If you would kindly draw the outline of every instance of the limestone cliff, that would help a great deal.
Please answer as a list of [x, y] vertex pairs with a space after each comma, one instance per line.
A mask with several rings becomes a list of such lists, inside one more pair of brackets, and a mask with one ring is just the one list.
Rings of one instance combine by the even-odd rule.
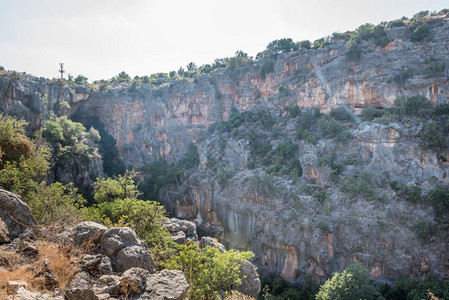
[[[99, 118], [104, 125], [107, 132], [116, 139], [119, 151], [127, 164], [139, 167], [152, 161], [162, 159], [174, 161], [180, 158], [185, 151], [186, 144], [196, 140], [199, 130], [218, 120], [227, 119], [232, 106], [243, 111], [253, 108], [282, 111], [288, 106], [297, 105], [302, 108], [316, 107], [323, 111], [328, 111], [342, 104], [348, 104], [355, 109], [373, 105], [380, 107], [389, 107], [398, 95], [424, 95], [435, 104], [447, 102], [449, 98], [448, 69], [449, 40], [448, 36], [449, 22], [447, 16], [440, 16], [433, 22], [430, 30], [432, 39], [425, 42], [410, 42], [410, 30], [406, 27], [387, 29], [387, 35], [391, 41], [384, 48], [376, 47], [368, 41], [364, 41], [361, 58], [356, 62], [346, 57], [347, 48], [344, 43], [334, 43], [324, 48], [309, 50], [305, 49], [266, 57], [238, 68], [222, 68], [208, 74], [203, 74], [194, 82], [171, 81], [167, 86], [153, 87], [141, 83], [133, 87], [126, 83], [112, 86], [110, 90], [92, 92], [87, 100], [82, 100], [74, 106], [75, 114], [81, 118]], [[432, 75], [429, 71], [435, 63], [443, 67], [443, 71]], [[265, 65], [273, 65], [272, 72], [261, 74]]]

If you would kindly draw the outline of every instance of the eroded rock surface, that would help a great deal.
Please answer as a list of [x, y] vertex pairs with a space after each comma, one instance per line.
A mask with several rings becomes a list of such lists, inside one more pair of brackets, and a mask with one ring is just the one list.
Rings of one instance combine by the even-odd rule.
[[22, 201], [18, 195], [2, 189], [0, 189], [0, 242], [8, 242], [17, 237], [26, 230], [27, 227], [36, 225], [36, 222], [27, 204]]

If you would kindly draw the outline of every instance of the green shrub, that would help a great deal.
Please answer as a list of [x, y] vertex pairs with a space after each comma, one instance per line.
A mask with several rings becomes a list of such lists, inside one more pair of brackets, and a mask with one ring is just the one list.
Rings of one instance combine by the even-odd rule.
[[299, 49], [300, 48], [311, 49], [311, 42], [308, 40], [305, 40], [301, 41], [297, 43]]
[[43, 182], [35, 187], [37, 188], [29, 194], [26, 200], [34, 216], [39, 223], [46, 225], [62, 224], [69, 225], [81, 220], [81, 215], [80, 208], [87, 202], [81, 195], [77, 194], [77, 189], [73, 188], [70, 184], [65, 186], [58, 182], [49, 185]]
[[302, 113], [298, 116], [296, 128], [299, 130], [309, 130], [316, 124], [318, 119], [320, 116], [319, 110], [318, 113], [309, 111], [305, 111], [307, 112]]
[[353, 138], [354, 136], [352, 132], [348, 130], [344, 130], [340, 132], [339, 132], [336, 137], [335, 140], [339, 142], [345, 142]]
[[296, 106], [287, 107], [286, 109], [289, 115], [289, 117], [290, 117], [294, 118], [298, 116], [302, 113], [300, 108], [299, 107], [295, 105]]
[[389, 186], [397, 193], [398, 197], [399, 197], [407, 201], [409, 201], [415, 203], [419, 202], [422, 198], [422, 191], [420, 187], [415, 185], [412, 185], [408, 186], [404, 184], [401, 184], [396, 181], [392, 181]]
[[49, 167], [50, 152], [48, 148], [39, 143], [35, 143], [25, 135], [25, 127], [27, 123], [22, 120], [18, 120], [12, 117], [0, 114], [0, 184], [3, 188], [17, 193], [25, 197], [31, 192], [35, 190], [37, 185], [46, 178]]
[[361, 113], [362, 119], [366, 121], [373, 121], [374, 119], [382, 117], [384, 114], [385, 113], [384, 110], [370, 106], [365, 108], [364, 108]]
[[300, 128], [296, 130], [296, 136], [299, 140], [303, 140], [310, 144], [316, 145], [317, 143], [317, 138], [314, 133], [306, 129], [304, 130]]
[[392, 28], [403, 27], [407, 25], [403, 22], [403, 20], [402, 19], [397, 19], [399, 20], [394, 20], [387, 23], [387, 28]]
[[435, 110], [434, 108], [434, 113], [436, 116], [449, 115], [449, 104], [448, 104], [444, 103], [446, 104], [440, 104], [436, 105]]
[[444, 72], [446, 67], [445, 63], [440, 60], [439, 58], [431, 57], [424, 60], [425, 65], [426, 63], [426, 67], [424, 75], [426, 78], [430, 78], [444, 76]]
[[228, 291], [233, 287], [241, 284], [240, 273], [240, 269], [245, 260], [249, 259], [254, 256], [251, 252], [245, 252], [232, 250], [221, 252], [219, 249], [209, 246], [201, 248], [195, 243], [190, 243], [186, 245], [175, 245], [178, 253], [164, 262], [164, 268], [182, 270], [189, 284], [189, 289], [187, 295], [190, 299], [220, 299], [220, 292]]
[[327, 115], [323, 115], [318, 119], [318, 123], [320, 130], [321, 135], [325, 138], [334, 138], [343, 130], [343, 126], [341, 122], [337, 121], [336, 119], [332, 117]]
[[281, 84], [278, 88], [278, 92], [281, 94], [286, 94], [288, 92], [288, 88], [282, 85]]
[[312, 47], [313, 48], [315, 49], [324, 48], [329, 45], [331, 41], [331, 37], [328, 36], [328, 37], [321, 38], [314, 41]]
[[445, 214], [449, 212], [449, 188], [444, 186], [437, 186], [437, 187], [429, 191], [426, 196], [427, 201], [434, 207], [435, 214], [438, 218]]
[[357, 61], [361, 58], [362, 50], [361, 44], [355, 41], [349, 41], [347, 45], [347, 50], [346, 55], [349, 59], [353, 61]]
[[367, 200], [371, 200], [371, 201], [376, 199], [376, 195], [374, 187], [374, 183], [367, 178], [363, 176], [359, 176], [357, 177], [347, 177], [342, 180], [340, 184], [339, 189], [343, 192], [349, 194], [351, 198], [359, 197], [363, 197]]
[[427, 24], [419, 22], [418, 22], [411, 26], [411, 41], [414, 42], [419, 42], [426, 41], [430, 40], [432, 36], [431, 37], [430, 26]]
[[290, 38], [282, 38], [284, 39], [275, 40], [269, 43], [266, 48], [270, 53], [274, 54], [278, 54], [283, 52], [287, 52], [294, 51], [298, 50], [298, 45], [294, 43], [292, 39]]
[[358, 299], [384, 299], [380, 293], [377, 287], [373, 285], [368, 274], [368, 270], [362, 264], [358, 263], [349, 266], [340, 273], [336, 273], [321, 286], [316, 296], [316, 300], [335, 300]]
[[420, 133], [420, 136], [422, 141], [422, 145], [423, 149], [430, 150], [437, 150], [442, 148], [446, 146], [446, 141], [444, 137], [437, 129], [437, 123], [432, 121], [430, 122], [425, 123]]
[[423, 280], [419, 279], [399, 279], [395, 282], [393, 287], [385, 292], [384, 296], [387, 300], [406, 299], [430, 299], [429, 292], [432, 292], [436, 298], [431, 299], [449, 299], [449, 280], [442, 280], [432, 277], [428, 277]]
[[394, 105], [400, 114], [405, 115], [411, 116], [428, 117], [433, 114], [433, 107], [431, 102], [424, 96], [419, 95], [417, 96], [413, 96], [409, 97], [401, 96], [397, 97], [394, 101]]
[[[195, 168], [199, 162], [199, 156], [197, 147], [193, 144], [189, 144], [187, 152], [183, 158], [174, 164], [169, 164], [164, 161], [155, 162], [144, 166], [141, 170], [144, 175], [144, 180], [140, 187], [140, 189], [146, 199], [157, 200], [159, 199], [159, 191], [163, 186], [172, 184], [180, 181], [182, 177], [189, 171]], [[218, 162], [216, 160], [213, 167], [214, 169], [218, 166]]]
[[88, 78], [80, 74], [80, 75], [77, 76], [74, 81], [76, 84], [83, 85], [88, 84]]
[[330, 112], [330, 116], [334, 118], [336, 120], [342, 122], [352, 122], [354, 121], [353, 112], [346, 106], [339, 106], [339, 107], [335, 109]]
[[423, 242], [427, 241], [430, 237], [431, 226], [429, 222], [425, 221], [420, 221], [414, 224], [415, 232], [416, 237], [422, 242]]
[[261, 69], [260, 74], [261, 79], [264, 80], [266, 77], [266, 75], [274, 71], [274, 63], [272, 61], [268, 61], [266, 62], [265, 62]]

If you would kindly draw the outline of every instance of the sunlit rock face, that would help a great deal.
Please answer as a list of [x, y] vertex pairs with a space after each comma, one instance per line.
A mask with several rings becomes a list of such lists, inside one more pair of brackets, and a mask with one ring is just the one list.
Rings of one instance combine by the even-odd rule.
[[[208, 74], [203, 74], [193, 82], [171, 81], [169, 85], [153, 87], [144, 84], [130, 89], [130, 84], [124, 83], [105, 91], [93, 91], [87, 96], [86, 91], [79, 91], [71, 97], [72, 113], [85, 118], [91, 116], [99, 119], [104, 125], [106, 131], [116, 139], [118, 148], [126, 163], [135, 167], [139, 167], [152, 161], [163, 159], [171, 162], [179, 159], [185, 152], [186, 144], [197, 141], [199, 131], [206, 128], [215, 121], [228, 119], [232, 107], [241, 111], [252, 109], [267, 109], [273, 111], [281, 111], [290, 106], [296, 105], [302, 108], [318, 108], [325, 113], [345, 103], [355, 110], [371, 105], [378, 107], [390, 107], [397, 95], [424, 95], [435, 104], [446, 102], [449, 96], [448, 69], [436, 77], [427, 75], [429, 64], [427, 59], [432, 58], [448, 66], [449, 42], [447, 35], [449, 27], [448, 17], [440, 17], [431, 27], [432, 40], [426, 42], [416, 43], [411, 42], [407, 28], [398, 28], [387, 31], [390, 43], [384, 47], [375, 47], [373, 42], [364, 42], [362, 57], [355, 62], [345, 56], [347, 49], [344, 43], [335, 43], [321, 49], [301, 50], [267, 57], [245, 66], [232, 69], [219, 69]], [[261, 77], [262, 66], [273, 63], [273, 71]], [[411, 70], [411, 77], [402, 81], [398, 77], [407, 70]], [[4, 98], [17, 99], [8, 95], [6, 87]]]

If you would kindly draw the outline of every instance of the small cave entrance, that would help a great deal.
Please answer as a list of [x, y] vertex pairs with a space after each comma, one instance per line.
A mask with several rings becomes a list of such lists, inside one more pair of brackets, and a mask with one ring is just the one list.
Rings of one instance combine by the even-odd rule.
[[103, 170], [105, 174], [109, 176], [122, 174], [126, 171], [125, 165], [121, 159], [116, 145], [116, 141], [113, 136], [108, 133], [107, 132], [100, 113], [99, 113], [98, 109], [81, 105], [71, 114], [71, 120], [77, 122], [82, 123], [87, 131], [92, 127], [99, 131], [101, 138], [99, 145], [99, 152], [103, 160]]

